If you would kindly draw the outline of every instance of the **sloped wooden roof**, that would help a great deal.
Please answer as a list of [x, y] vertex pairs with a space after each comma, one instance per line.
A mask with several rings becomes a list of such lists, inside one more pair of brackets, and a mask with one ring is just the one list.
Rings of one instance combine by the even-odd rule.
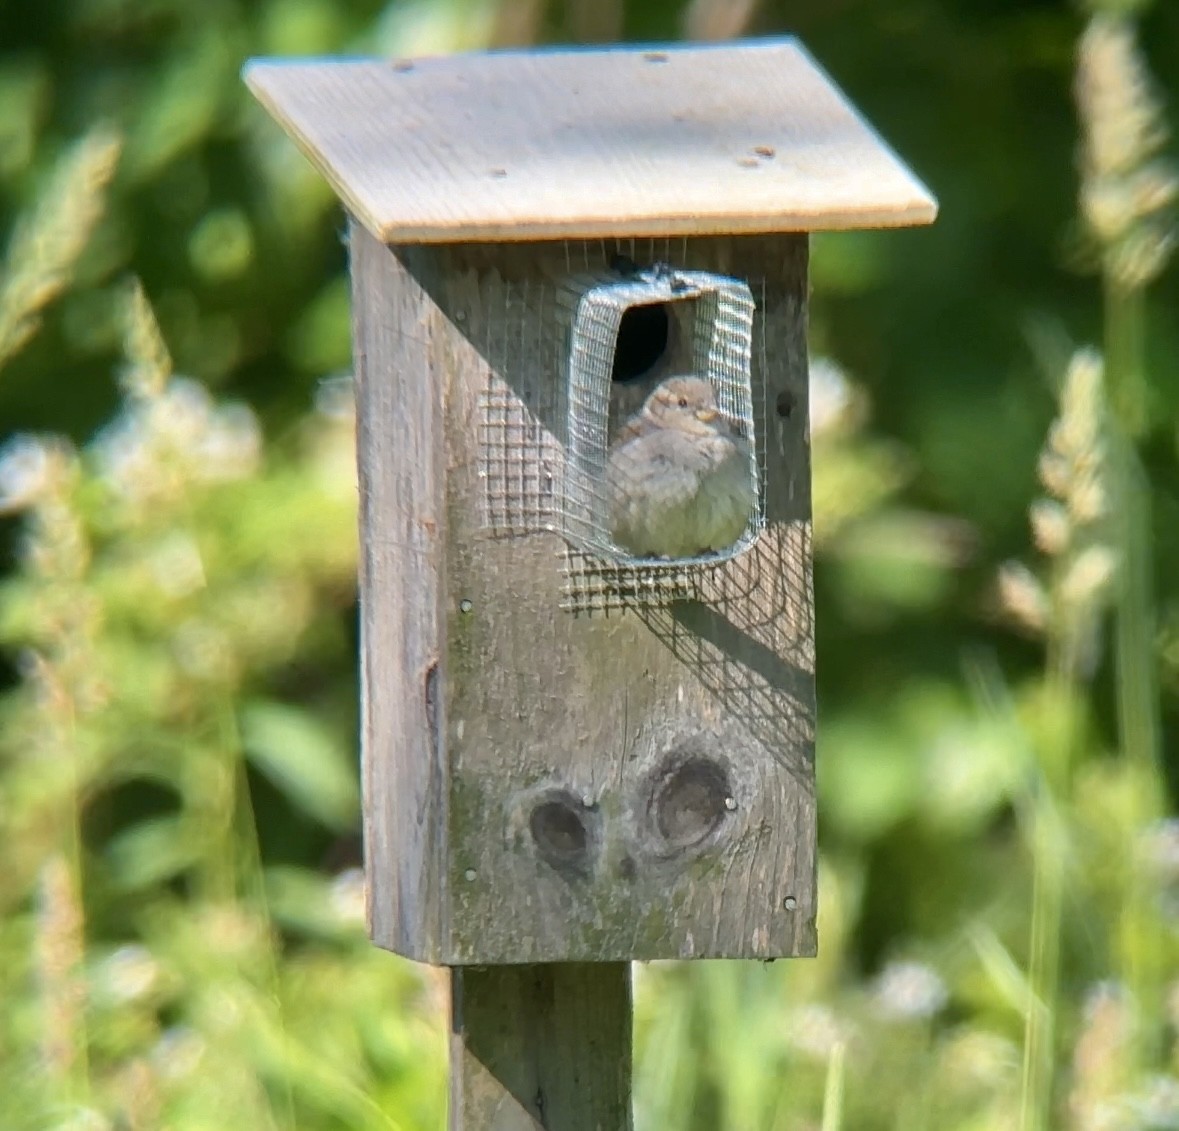
[[728, 234], [913, 225], [932, 222], [938, 209], [934, 198], [856, 111], [800, 44], [790, 39], [703, 46], [502, 52], [399, 61], [342, 59], [252, 60], [243, 72], [250, 89], [326, 176], [351, 213], [387, 243]]

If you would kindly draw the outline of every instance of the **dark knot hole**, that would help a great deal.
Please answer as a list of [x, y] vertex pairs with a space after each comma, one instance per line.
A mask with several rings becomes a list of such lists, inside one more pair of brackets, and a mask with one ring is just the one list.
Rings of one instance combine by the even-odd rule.
[[730, 790], [726, 772], [719, 764], [709, 759], [696, 757], [678, 764], [665, 773], [656, 788], [653, 799], [655, 823], [661, 835], [669, 844], [678, 848], [687, 848], [701, 842], [717, 829], [725, 818]]
[[554, 864], [576, 864], [582, 862], [586, 855], [590, 835], [585, 822], [581, 806], [572, 798], [559, 797], [541, 802], [532, 811], [529, 824], [532, 837], [542, 857]]

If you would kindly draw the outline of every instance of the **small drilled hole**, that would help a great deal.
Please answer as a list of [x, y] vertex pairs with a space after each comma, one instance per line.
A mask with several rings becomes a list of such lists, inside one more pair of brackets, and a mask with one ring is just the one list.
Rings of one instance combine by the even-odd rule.
[[544, 858], [555, 864], [569, 864], [579, 862], [585, 855], [589, 836], [581, 814], [570, 799], [553, 799], [537, 805], [530, 817], [530, 831], [539, 851]]
[[662, 303], [632, 306], [622, 314], [614, 352], [612, 375], [613, 381], [624, 382], [638, 378], [650, 371], [667, 351], [670, 338], [670, 318], [667, 305]]
[[683, 763], [668, 772], [658, 786], [653, 801], [656, 826], [666, 841], [677, 848], [686, 848], [705, 840], [721, 823], [727, 814], [726, 799], [731, 796], [727, 776], [719, 765], [707, 759], [698, 758]]
[[789, 391], [782, 391], [777, 395], [775, 405], [776, 411], [778, 416], [788, 420], [791, 416], [796, 404], [796, 399], [793, 393]]

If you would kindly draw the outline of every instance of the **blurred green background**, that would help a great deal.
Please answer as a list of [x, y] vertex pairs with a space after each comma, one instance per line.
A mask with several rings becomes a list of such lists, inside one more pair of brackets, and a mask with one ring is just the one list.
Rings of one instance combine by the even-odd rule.
[[[997, 0], [255, 0], [50, 0], [5, 8], [0, 46], [0, 231], [10, 247], [0, 284], [0, 432], [1, 551], [0, 858], [0, 1126], [7, 1128], [435, 1128], [443, 1122], [445, 993], [436, 976], [367, 947], [359, 923], [354, 514], [350, 403], [336, 378], [351, 371], [343, 218], [332, 193], [244, 90], [238, 71], [250, 55], [437, 53], [494, 46], [796, 34], [939, 198], [942, 214], [931, 229], [820, 235], [812, 243], [822, 913], [814, 963], [654, 965], [637, 970], [637, 1111], [641, 1128], [1179, 1128], [1179, 826], [1171, 814], [1179, 778], [1169, 742], [1178, 692], [1179, 284], [1165, 266], [1175, 185], [1164, 126], [1179, 83], [1179, 4]], [[1104, 353], [1113, 409], [1103, 408], [1100, 357], [1073, 352], [1088, 343]], [[1091, 69], [1077, 78], [1081, 35], [1089, 36]]]

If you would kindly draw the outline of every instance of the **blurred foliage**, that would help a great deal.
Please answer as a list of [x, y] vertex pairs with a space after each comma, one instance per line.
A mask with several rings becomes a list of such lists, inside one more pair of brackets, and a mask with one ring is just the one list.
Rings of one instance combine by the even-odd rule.
[[0, 1086], [5, 1128], [438, 1128], [444, 1107], [445, 983], [365, 943], [357, 843], [354, 484], [347, 385], [323, 381], [351, 364], [341, 214], [328, 188], [247, 95], [237, 75], [248, 55], [371, 52], [402, 55], [507, 44], [796, 33], [940, 197], [942, 216], [930, 230], [818, 235], [813, 250], [812, 375], [820, 693], [821, 957], [811, 963], [654, 965], [638, 968], [636, 1100], [641, 1129], [1179, 1127], [1179, 841], [1172, 742], [1179, 685], [1177, 279], [1164, 271], [1173, 238], [1174, 167], [1167, 156], [1165, 103], [1179, 74], [1179, 4], [986, 0], [256, 0], [54, 0], [7, 13], [0, 65], [0, 418], [13, 438], [0, 451], [7, 576], [0, 591], [0, 636], [9, 659], [0, 709]]

